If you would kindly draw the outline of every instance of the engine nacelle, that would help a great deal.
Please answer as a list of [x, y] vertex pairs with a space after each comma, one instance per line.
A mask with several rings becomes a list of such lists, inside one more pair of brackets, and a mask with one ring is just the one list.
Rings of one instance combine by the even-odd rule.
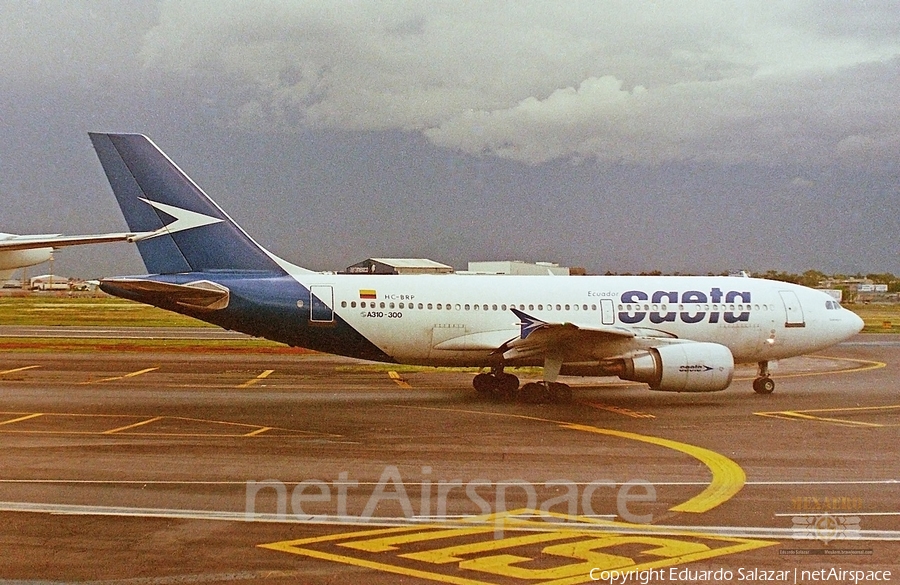
[[697, 342], [695, 343], [680, 343], [651, 348], [646, 352], [625, 360], [625, 372], [619, 375], [622, 379], [647, 383], [652, 390], [682, 392], [710, 392], [723, 390], [730, 385], [734, 371], [734, 360], [731, 351], [722, 344]]

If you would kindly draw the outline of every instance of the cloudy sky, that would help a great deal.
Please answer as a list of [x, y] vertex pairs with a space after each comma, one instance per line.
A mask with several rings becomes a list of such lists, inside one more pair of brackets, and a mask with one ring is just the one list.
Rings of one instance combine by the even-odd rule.
[[[468, 260], [545, 260], [586, 267], [590, 272], [659, 270], [701, 273], [736, 269], [900, 273], [900, 12], [894, 2], [573, 1], [560, 2], [380, 1], [0, 1], [0, 231], [19, 233], [92, 233], [127, 229], [87, 137], [87, 131], [128, 131], [146, 133], [251, 234], [275, 253], [310, 269], [339, 269], [370, 256], [429, 257], [464, 269]], [[55, 272], [89, 278], [145, 271], [132, 245], [114, 244], [58, 251]]]

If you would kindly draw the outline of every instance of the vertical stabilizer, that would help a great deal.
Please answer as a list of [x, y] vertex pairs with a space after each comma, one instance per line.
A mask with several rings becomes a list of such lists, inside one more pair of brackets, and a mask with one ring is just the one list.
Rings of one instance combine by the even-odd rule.
[[284, 272], [283, 267], [287, 264], [258, 245], [172, 161], [148, 137], [138, 134], [89, 133], [90, 137], [130, 230], [139, 233], [135, 240], [148, 272], [159, 274], [231, 270], [254, 270]]

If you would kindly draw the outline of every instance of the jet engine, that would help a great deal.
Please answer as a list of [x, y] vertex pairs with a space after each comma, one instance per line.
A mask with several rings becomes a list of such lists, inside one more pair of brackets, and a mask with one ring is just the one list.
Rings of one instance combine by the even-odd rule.
[[647, 383], [652, 390], [680, 392], [710, 392], [723, 390], [730, 385], [734, 371], [734, 360], [731, 351], [726, 347], [717, 343], [695, 342], [659, 346], [625, 359], [624, 372], [618, 375], [622, 379]]

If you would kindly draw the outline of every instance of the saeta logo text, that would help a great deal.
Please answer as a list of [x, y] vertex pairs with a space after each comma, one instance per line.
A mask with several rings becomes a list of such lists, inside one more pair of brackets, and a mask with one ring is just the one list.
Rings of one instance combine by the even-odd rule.
[[[700, 291], [655, 291], [649, 294], [643, 291], [633, 290], [622, 293], [619, 301], [624, 305], [638, 305], [631, 310], [623, 310], [618, 313], [619, 321], [626, 324], [636, 324], [645, 320], [648, 316], [651, 323], [658, 324], [679, 320], [686, 323], [698, 323], [704, 321], [711, 323], [718, 323], [721, 317], [725, 323], [733, 323], [749, 321], [749, 306], [752, 294], [748, 291], [723, 291], [716, 286], [707, 293]], [[684, 305], [708, 304], [701, 310], [688, 311]], [[661, 305], [660, 310], [649, 311], [649, 306], [640, 304], [649, 302], [655, 305]], [[745, 304], [739, 312], [732, 307], [726, 306], [733, 303]]]

